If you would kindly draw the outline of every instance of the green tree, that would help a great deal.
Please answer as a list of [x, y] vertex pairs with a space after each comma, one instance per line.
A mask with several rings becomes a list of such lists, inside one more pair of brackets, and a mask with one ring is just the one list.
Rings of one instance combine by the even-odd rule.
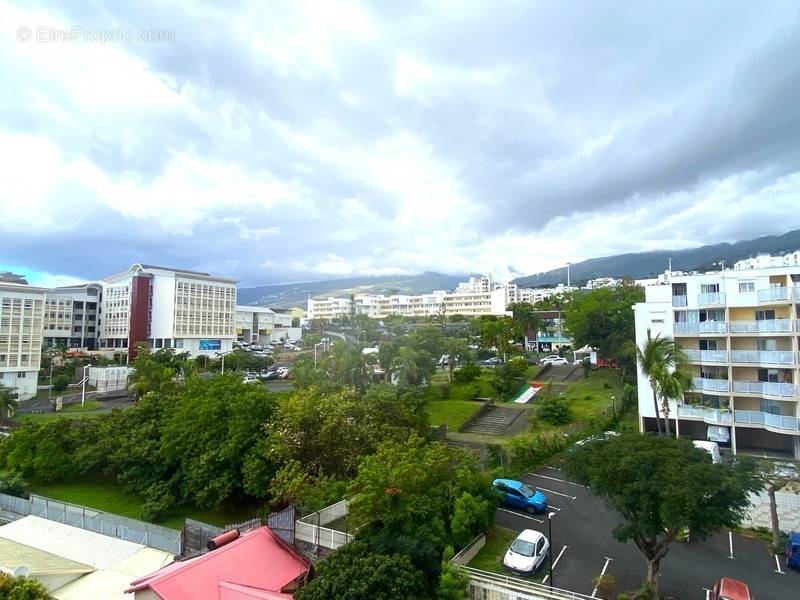
[[149, 392], [166, 391], [175, 387], [175, 379], [179, 376], [185, 376], [194, 371], [193, 363], [189, 359], [189, 352], [176, 353], [174, 349], [161, 349], [154, 352], [150, 351], [146, 344], [140, 342], [137, 346], [137, 357], [132, 364], [134, 371], [129, 378], [130, 386], [140, 396]]
[[295, 600], [360, 600], [367, 598], [378, 600], [418, 600], [427, 596], [423, 576], [414, 566], [409, 557], [402, 554], [383, 554], [373, 552], [365, 543], [356, 541], [339, 549], [326, 559], [318, 564], [316, 577], [307, 585], [294, 593]]
[[662, 433], [662, 420], [658, 405], [658, 397], [662, 398], [663, 422], [663, 431], [670, 436], [669, 411], [669, 400], [681, 397], [683, 392], [689, 387], [688, 377], [683, 370], [688, 361], [685, 353], [676, 343], [673, 339], [657, 335], [653, 337], [648, 329], [646, 339], [641, 348], [636, 348], [636, 359], [643, 374], [648, 380], [652, 389], [655, 414], [659, 433]]
[[539, 400], [537, 414], [539, 418], [552, 424], [565, 424], [570, 422], [572, 418], [572, 409], [568, 402], [563, 396], [549, 394]]
[[61, 374], [53, 378], [52, 389], [53, 392], [58, 393], [64, 392], [68, 387], [70, 380], [69, 375]]
[[27, 497], [27, 483], [19, 472], [3, 470], [4, 471], [0, 471], [0, 493], [3, 493], [20, 497]]
[[586, 345], [597, 348], [603, 357], [615, 360], [621, 364], [623, 375], [635, 365], [632, 351], [635, 344], [635, 324], [632, 306], [638, 302], [644, 302], [644, 290], [627, 279], [618, 286], [570, 293], [565, 299], [565, 315], [566, 326], [578, 348]]
[[422, 353], [410, 347], [402, 346], [398, 351], [397, 355], [392, 362], [391, 367], [399, 383], [409, 386], [417, 386], [429, 380], [432, 369], [430, 356]]
[[0, 598], [11, 600], [48, 600], [50, 597], [45, 586], [36, 580], [28, 577], [16, 577], [0, 572]]
[[506, 309], [512, 312], [512, 320], [518, 336], [526, 343], [529, 331], [537, 332], [541, 325], [541, 320], [538, 315], [532, 304], [526, 302], [510, 303]]
[[0, 384], [0, 422], [7, 424], [17, 408], [18, 404], [13, 391], [11, 388]]
[[441, 573], [438, 592], [436, 596], [437, 600], [466, 600], [468, 597], [468, 592], [469, 576], [463, 571], [458, 569], [450, 562], [454, 555], [454, 551], [452, 546], [448, 546], [445, 550], [442, 559]]
[[622, 543], [632, 540], [645, 557], [647, 566], [646, 584], [658, 597], [658, 576], [661, 562], [668, 553], [670, 545], [683, 530], [689, 530], [694, 538], [702, 539], [721, 528], [733, 528], [740, 523], [750, 503], [749, 494], [760, 489], [762, 485], [751, 461], [740, 461], [733, 467], [711, 463], [708, 454], [693, 447], [689, 440], [636, 434], [624, 434], [618, 437], [577, 447], [567, 455], [565, 470], [574, 480], [589, 486], [591, 492], [605, 501], [619, 515], [619, 521], [611, 534]]
[[500, 318], [484, 318], [481, 323], [481, 331], [480, 335], [484, 345], [495, 347], [501, 360], [504, 362], [511, 347], [511, 342], [515, 339], [517, 331], [512, 319], [508, 317], [502, 317]]
[[448, 365], [449, 381], [453, 382], [453, 375], [457, 361], [464, 363], [470, 358], [469, 354], [469, 350], [465, 341], [460, 338], [449, 338], [446, 343], [446, 345], [448, 356]]

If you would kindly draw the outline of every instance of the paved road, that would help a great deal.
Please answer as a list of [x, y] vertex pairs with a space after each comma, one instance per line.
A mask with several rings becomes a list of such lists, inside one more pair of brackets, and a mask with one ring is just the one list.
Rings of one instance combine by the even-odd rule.
[[[646, 564], [642, 555], [632, 542], [623, 545], [612, 538], [611, 532], [617, 522], [616, 514], [589, 493], [589, 489], [567, 481], [562, 472], [555, 468], [547, 467], [521, 477], [525, 482], [542, 490], [557, 513], [552, 522], [554, 560], [561, 554], [554, 568], [554, 585], [588, 595], [593, 593], [592, 578], [601, 572], [607, 563], [606, 572], [614, 575], [618, 583], [617, 592], [632, 590], [638, 587], [646, 574]], [[662, 561], [660, 588], [661, 594], [682, 600], [705, 599], [705, 591], [724, 575], [746, 581], [758, 600], [783, 600], [800, 597], [800, 572], [787, 570], [784, 562], [779, 563], [781, 573], [777, 572], [775, 558], [760, 540], [747, 539], [725, 531], [703, 542], [673, 543], [667, 557]], [[535, 529], [547, 534], [547, 517], [542, 515], [528, 515], [500, 509], [496, 517], [497, 524], [514, 530]], [[533, 578], [541, 582], [547, 575], [547, 563]], [[733, 546], [733, 558], [729, 557]]]

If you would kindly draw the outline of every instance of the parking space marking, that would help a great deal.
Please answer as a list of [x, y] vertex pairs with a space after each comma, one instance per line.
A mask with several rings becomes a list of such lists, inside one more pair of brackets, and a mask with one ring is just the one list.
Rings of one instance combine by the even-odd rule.
[[733, 544], [733, 540], [732, 533], [733, 532], [729, 531], [729, 542], [730, 554], [727, 558], [734, 559]]
[[539, 477], [556, 481], [584, 488], [586, 488], [586, 486], [573, 482], [562, 479], [557, 478], [539, 474], [537, 473], [527, 473], [528, 476], [532, 476]]
[[502, 508], [498, 508], [498, 510], [512, 514], [517, 516], [535, 521], [539, 523], [544, 523], [544, 521], [528, 515], [519, 512], [506, 509]]
[[785, 574], [781, 569], [779, 560], [778, 555], [773, 556], [775, 557], [776, 567], [777, 567], [775, 572], [781, 574]]
[[710, 592], [712, 591], [706, 588], [702, 588], [705, 592], [706, 596], [706, 600], [710, 600]]
[[[557, 557], [553, 563], [552, 567], [554, 570], [561, 557], [564, 553], [568, 546], [564, 545], [562, 549]], [[549, 574], [543, 578], [542, 583], [546, 583], [549, 578]]]
[[601, 571], [597, 580], [597, 584], [592, 592], [591, 596], [595, 598], [599, 587], [606, 572], [607, 568], [609, 564], [612, 559], [608, 557], [605, 557], [605, 562], [604, 566]]
[[574, 500], [578, 497], [574, 496], [570, 496], [556, 491], [541, 487], [537, 486], [537, 489], [568, 498]]
[[560, 507], [555, 506], [551, 504], [548, 504], [547, 507], [548, 510], [551, 509], [556, 511], [559, 512], [562, 510]]

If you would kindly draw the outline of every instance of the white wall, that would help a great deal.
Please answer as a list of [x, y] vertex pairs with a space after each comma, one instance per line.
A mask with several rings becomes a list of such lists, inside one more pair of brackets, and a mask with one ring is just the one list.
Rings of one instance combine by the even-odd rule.
[[[634, 308], [637, 347], [641, 348], [646, 343], [648, 328], [652, 337], [659, 335], [672, 338], [673, 334], [673, 320], [671, 298], [669, 302], [637, 303]], [[637, 363], [637, 380], [639, 413], [640, 417], [656, 417], [652, 397], [652, 389], [648, 381], [643, 375]], [[669, 286], [661, 286], [669, 293], [671, 294]], [[671, 417], [675, 415], [674, 407], [671, 412]]]
[[172, 338], [174, 334], [175, 292], [175, 286], [176, 280], [174, 276], [170, 275], [163, 275], [156, 273], [151, 281], [153, 292], [151, 308], [152, 312], [151, 331], [150, 338]]
[[[0, 383], [7, 387], [14, 388], [17, 393], [20, 400], [26, 400], [36, 395], [37, 391], [37, 384], [38, 370], [30, 370], [28, 367], [18, 369], [15, 366], [13, 371], [0, 372]], [[26, 377], [18, 378], [18, 372], [24, 372]]]
[[217, 352], [221, 353], [230, 352], [233, 348], [233, 338], [222, 338], [209, 336], [210, 337], [201, 339], [221, 339], [221, 349], [212, 351], [200, 351], [199, 346], [200, 338], [175, 338], [183, 340], [183, 348], [176, 348], [176, 352], [189, 352], [192, 358], [202, 355], [206, 355], [214, 358]]

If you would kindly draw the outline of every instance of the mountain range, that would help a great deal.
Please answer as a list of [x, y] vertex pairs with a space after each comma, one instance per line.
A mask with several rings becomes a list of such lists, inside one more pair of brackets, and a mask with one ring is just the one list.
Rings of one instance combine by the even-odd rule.
[[[719, 268], [723, 264], [730, 267], [736, 261], [761, 253], [781, 254], [800, 249], [800, 229], [777, 236], [767, 236], [732, 243], [723, 243], [682, 250], [630, 253], [589, 259], [570, 265], [570, 283], [580, 284], [597, 277], [620, 277], [643, 278], [654, 276], [665, 271], [671, 258], [673, 271], [708, 270]], [[467, 275], [450, 275], [430, 271], [415, 275], [400, 275], [350, 278], [298, 283], [267, 285], [238, 289], [238, 304], [279, 307], [306, 306], [308, 297], [345, 297], [356, 293], [389, 294], [394, 293], [419, 294], [437, 290], [449, 290], [455, 288], [458, 282], [466, 280]], [[514, 282], [523, 287], [546, 287], [566, 282], [566, 267], [515, 279]]]

